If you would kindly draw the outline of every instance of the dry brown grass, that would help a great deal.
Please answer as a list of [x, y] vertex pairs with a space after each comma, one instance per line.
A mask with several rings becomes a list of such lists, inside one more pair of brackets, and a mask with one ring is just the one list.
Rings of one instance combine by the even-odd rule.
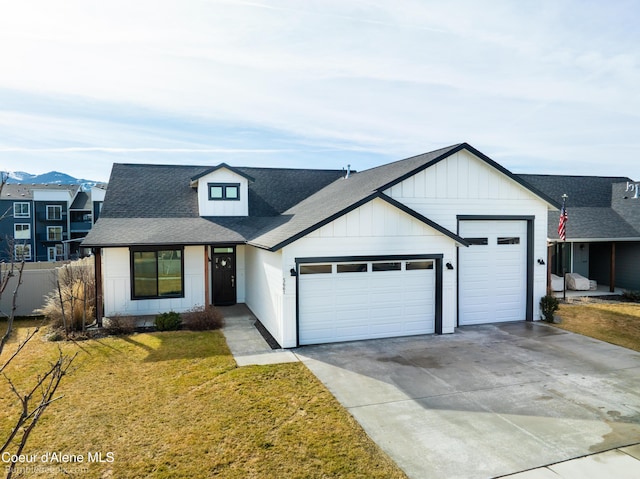
[[562, 304], [558, 313], [563, 322], [554, 326], [635, 350], [640, 352], [640, 303], [608, 303], [583, 301], [574, 303]]
[[[113, 453], [113, 463], [74, 464], [66, 466], [72, 477], [155, 478], [272, 478], [405, 478], [404, 474], [376, 446], [353, 419], [302, 363], [237, 368], [220, 331], [193, 332], [179, 331], [107, 338], [73, 343], [49, 343], [38, 335], [7, 372], [16, 382], [24, 384], [55, 353], [58, 344], [66, 351], [80, 351], [75, 372], [64, 379], [59, 391], [65, 397], [52, 406], [34, 432], [24, 453], [59, 452], [86, 455], [90, 452]], [[0, 377], [0, 438], [6, 436], [14, 406]], [[62, 477], [58, 470], [48, 474], [31, 474], [26, 477]], [[24, 334], [25, 323], [21, 323], [19, 333]]]

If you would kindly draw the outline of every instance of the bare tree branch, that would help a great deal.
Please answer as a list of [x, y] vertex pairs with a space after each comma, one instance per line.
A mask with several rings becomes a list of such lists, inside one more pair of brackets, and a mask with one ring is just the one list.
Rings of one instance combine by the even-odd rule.
[[[5, 363], [0, 366], [0, 372], [1, 374], [4, 370], [18, 354], [35, 335], [39, 331], [39, 327], [36, 327], [34, 330], [28, 331], [27, 335], [24, 340], [20, 342], [14, 353], [5, 361]], [[2, 348], [0, 348], [1, 353]], [[4, 341], [4, 336], [3, 339]]]

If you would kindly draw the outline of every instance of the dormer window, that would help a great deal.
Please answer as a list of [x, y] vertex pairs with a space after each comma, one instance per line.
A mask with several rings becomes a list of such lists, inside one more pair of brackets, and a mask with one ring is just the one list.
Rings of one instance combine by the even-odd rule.
[[209, 200], [218, 201], [222, 201], [226, 200], [231, 201], [240, 201], [240, 183], [208, 183]]

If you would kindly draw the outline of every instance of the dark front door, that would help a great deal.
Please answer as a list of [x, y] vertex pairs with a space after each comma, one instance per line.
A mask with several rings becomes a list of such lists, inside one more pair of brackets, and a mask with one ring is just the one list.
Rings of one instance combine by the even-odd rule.
[[214, 247], [212, 261], [213, 301], [214, 305], [218, 306], [227, 305], [232, 305], [236, 303], [236, 272], [235, 247]]

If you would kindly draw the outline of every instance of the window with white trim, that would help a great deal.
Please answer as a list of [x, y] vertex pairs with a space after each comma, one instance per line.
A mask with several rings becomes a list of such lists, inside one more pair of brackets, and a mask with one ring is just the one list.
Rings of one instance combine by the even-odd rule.
[[26, 202], [15, 202], [13, 205], [13, 214], [14, 218], [30, 218], [30, 203]]
[[47, 229], [47, 241], [62, 241], [63, 237], [62, 239], [63, 231], [62, 226], [48, 226]]
[[26, 224], [22, 223], [18, 223], [14, 225], [14, 239], [18, 240], [22, 240], [31, 239], [30, 224], [26, 223]]
[[47, 205], [46, 210], [46, 219], [50, 221], [57, 221], [62, 220], [62, 206], [60, 205]]
[[14, 256], [16, 261], [31, 260], [31, 244], [15, 244], [14, 247]]

